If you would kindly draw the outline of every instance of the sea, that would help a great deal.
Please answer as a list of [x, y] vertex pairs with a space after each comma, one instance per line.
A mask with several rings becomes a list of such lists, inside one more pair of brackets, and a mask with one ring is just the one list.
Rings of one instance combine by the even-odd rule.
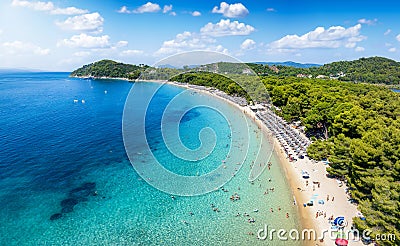
[[[244, 122], [240, 110], [224, 101], [203, 93], [195, 92], [176, 86], [151, 82], [134, 83], [118, 80], [87, 80], [68, 77], [69, 73], [16, 73], [0, 75], [0, 245], [302, 245], [299, 241], [280, 241], [276, 233], [264, 240], [257, 239], [258, 232], [269, 233], [264, 229], [300, 229], [300, 220], [287, 179], [275, 153], [271, 154], [272, 146], [251, 119], [246, 116]], [[231, 176], [211, 189], [193, 182], [190, 193], [175, 179], [154, 180], [152, 168], [156, 163], [169, 172], [181, 177], [201, 177], [215, 170], [223, 170], [227, 166]], [[134, 133], [124, 130], [124, 120], [132, 121], [133, 125], [144, 120], [147, 146]], [[146, 116], [133, 113], [127, 118], [128, 108], [125, 104], [134, 91], [135, 109], [146, 107]], [[181, 116], [178, 124], [162, 114], [173, 101], [175, 106], [169, 110]], [[249, 175], [256, 165], [264, 166], [268, 161], [271, 165], [252, 180]], [[247, 134], [254, 140], [244, 146], [242, 137]], [[164, 135], [163, 128], [167, 133], [175, 129], [178, 134]], [[140, 106], [140, 101], [145, 102], [151, 96], [150, 104]], [[201, 105], [206, 101], [213, 105], [214, 109]], [[200, 106], [187, 111], [194, 102]], [[261, 140], [265, 149], [256, 148]], [[194, 154], [189, 157], [184, 155], [185, 151]], [[231, 127], [236, 122], [235, 130]]]

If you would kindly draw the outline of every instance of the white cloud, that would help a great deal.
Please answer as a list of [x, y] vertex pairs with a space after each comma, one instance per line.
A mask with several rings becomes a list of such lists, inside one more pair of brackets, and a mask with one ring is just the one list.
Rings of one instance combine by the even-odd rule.
[[210, 22], [203, 27], [201, 28], [200, 32], [205, 35], [217, 37], [222, 36], [229, 36], [244, 35], [248, 35], [253, 32], [255, 28], [249, 25], [235, 21], [231, 22], [230, 19], [223, 20], [223, 19], [219, 22], [215, 24], [214, 24]]
[[360, 35], [361, 25], [362, 24], [358, 24], [352, 27], [346, 28], [339, 26], [333, 26], [326, 29], [323, 27], [318, 27], [314, 30], [307, 33], [301, 36], [295, 35], [288, 35], [278, 40], [271, 43], [270, 47], [274, 49], [295, 49], [318, 48], [338, 48], [343, 46], [347, 48], [354, 48], [358, 42], [362, 41], [367, 37]]
[[77, 31], [92, 32], [102, 32], [103, 28], [102, 27], [104, 20], [104, 19], [99, 13], [95, 12], [95, 13], [86, 14], [67, 18], [65, 21], [61, 22], [56, 22], [57, 25], [64, 29], [69, 30]]
[[75, 7], [59, 8], [54, 6], [53, 2], [40, 2], [42, 1], [33, 2], [22, 0], [13, 0], [12, 2], [12, 6], [29, 8], [38, 11], [45, 11], [55, 15], [75, 15], [88, 13], [88, 10], [80, 9]]
[[23, 54], [21, 55], [32, 53], [36, 55], [47, 55], [50, 53], [50, 49], [45, 49], [38, 46], [34, 44], [27, 42], [18, 41], [14, 41], [12, 42], [6, 42], [1, 45], [5, 48], [6, 48], [6, 51], [11, 54]]
[[267, 8], [267, 11], [270, 12], [275, 12], [277, 11], [273, 8]]
[[216, 52], [228, 53], [227, 49], [220, 45], [216, 45], [216, 40], [212, 38], [202, 35], [195, 33], [187, 32], [187, 31], [177, 35], [173, 40], [164, 41], [162, 46], [159, 50], [155, 52], [155, 55], [164, 55], [177, 53], [185, 51], [201, 50], [218, 51]]
[[117, 48], [126, 47], [128, 45], [128, 41], [121, 41], [117, 42], [118, 43], [114, 46]]
[[240, 48], [243, 50], [247, 50], [254, 49], [255, 47], [256, 42], [254, 40], [250, 39], [246, 39], [241, 45]]
[[197, 11], [194, 11], [190, 14], [195, 17], [201, 16], [201, 12]]
[[76, 15], [88, 13], [88, 12], [89, 11], [80, 9], [73, 7], [68, 7], [66, 8], [57, 8], [51, 11], [50, 13], [56, 15]]
[[148, 2], [147, 3], [141, 6], [134, 10], [133, 9], [133, 13], [139, 13], [137, 14], [144, 13], [154, 13], [160, 11], [161, 9], [159, 5], [159, 4]]
[[361, 24], [374, 25], [377, 23], [378, 19], [376, 18], [372, 20], [367, 20], [369, 19], [361, 18], [363, 19], [359, 19], [358, 22], [359, 23]]
[[131, 13], [131, 11], [127, 9], [127, 7], [126, 6], [122, 6], [120, 10], [116, 11], [119, 13]]
[[366, 50], [364, 49], [366, 48], [362, 47], [359, 46], [355, 48], [356, 53], [357, 52], [362, 52]]
[[90, 55], [92, 53], [88, 51], [78, 51], [80, 52], [75, 52], [73, 55], [77, 57], [86, 57]]
[[212, 13], [218, 13], [222, 14], [226, 17], [232, 18], [243, 17], [247, 16], [249, 13], [249, 12], [245, 6], [241, 3], [229, 4], [225, 2], [222, 2], [221, 1], [219, 9], [216, 5], [212, 10]]
[[387, 30], [384, 34], [385, 36], [390, 34], [392, 30], [391, 29], [387, 29]]
[[172, 10], [173, 6], [171, 5], [165, 5], [163, 8], [163, 13], [167, 13]]
[[34, 2], [17, 0], [13, 0], [12, 2], [12, 6], [24, 7], [33, 9], [39, 11], [50, 11], [55, 8], [53, 3], [51, 2]]
[[356, 47], [356, 43], [352, 42], [349, 42], [345, 44], [344, 47], [347, 48], [355, 48]]
[[172, 11], [172, 13], [171, 11], [169, 15], [174, 16], [178, 15], [175, 13], [177, 12]]
[[[161, 53], [172, 53], [181, 51], [182, 48], [186, 48], [197, 49], [205, 48], [205, 43], [200, 41], [204, 41], [205, 40], [201, 40], [201, 36], [195, 37], [195, 34], [194, 34], [190, 32], [186, 31], [184, 32], [176, 35], [175, 39], [164, 41], [162, 47], [160, 48], [158, 52]], [[210, 41], [206, 42], [208, 43], [212, 43], [216, 41], [214, 40]]]
[[396, 38], [400, 43], [400, 34], [396, 36]]
[[392, 52], [396, 52], [398, 50], [394, 47], [391, 48], [387, 51]]
[[144, 53], [142, 50], [125, 50], [121, 52], [120, 55], [123, 56], [135, 56], [140, 55]]
[[109, 41], [110, 37], [108, 35], [98, 36], [100, 37], [92, 36], [88, 35], [84, 33], [83, 33], [79, 35], [75, 35], [68, 39], [64, 39], [64, 40], [58, 42], [57, 46], [65, 46], [73, 48], [105, 48], [110, 46], [110, 42]]

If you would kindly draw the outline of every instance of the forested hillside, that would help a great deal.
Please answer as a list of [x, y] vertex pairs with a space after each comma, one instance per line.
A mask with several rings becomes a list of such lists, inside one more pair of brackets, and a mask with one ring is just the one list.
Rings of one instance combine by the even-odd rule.
[[326, 64], [321, 67], [315, 68], [310, 68], [310, 71], [314, 74], [333, 75], [343, 72], [345, 76], [339, 78], [340, 80], [345, 81], [353, 81], [371, 83], [395, 84], [399, 84], [400, 80], [400, 63], [386, 58], [380, 57], [371, 57], [369, 58], [362, 58], [358, 60], [352, 61], [340, 61]]
[[[189, 70], [192, 71], [205, 71], [218, 73], [222, 74], [226, 73], [231, 74], [256, 74], [262, 77], [292, 77], [315, 78], [319, 77], [327, 79], [336, 79], [342, 81], [358, 82], [378, 84], [395, 85], [400, 85], [400, 63], [383, 57], [372, 57], [368, 58], [363, 58], [353, 61], [342, 61], [330, 63], [319, 67], [311, 67], [305, 68], [282, 65], [247, 63], [246, 64], [221, 62], [203, 65]], [[189, 69], [157, 68], [150, 68], [149, 66], [141, 64], [139, 66], [135, 65], [125, 64], [109, 60], [102, 60], [97, 62], [86, 65], [72, 72], [70, 76], [83, 77], [94, 77], [98, 78], [105, 77], [119, 78], [136, 79], [140, 76], [142, 72], [146, 71], [145, 78], [156, 79], [167, 79], [173, 75]], [[148, 73], [152, 71], [155, 73]]]
[[[400, 95], [382, 86], [369, 85], [364, 83], [399, 84], [400, 78], [399, 63], [385, 58], [373, 57], [348, 62], [344, 61], [327, 64], [321, 67], [299, 68], [258, 64], [241, 64], [219, 63], [205, 65], [192, 69], [152, 68], [142, 65], [129, 65], [106, 60], [87, 65], [73, 72], [70, 76], [115, 77], [135, 79], [145, 70], [141, 78], [164, 79], [199, 85], [215, 87], [229, 94], [233, 94], [262, 101], [269, 97], [260, 88], [260, 79], [267, 89], [271, 102], [282, 110], [276, 112], [289, 121], [300, 120], [306, 127], [308, 133], [323, 133], [321, 138], [313, 142], [307, 151], [310, 157], [317, 160], [327, 157], [330, 163], [328, 171], [331, 175], [347, 181], [350, 188], [349, 193], [367, 220], [354, 219], [356, 226], [361, 230], [368, 228], [372, 230], [372, 237], [379, 233], [396, 234], [396, 241], [380, 241], [384, 245], [400, 245]], [[319, 75], [325, 75], [324, 79], [315, 79]], [[233, 81], [240, 81], [241, 87]], [[225, 75], [219, 75], [211, 72], [217, 72]], [[241, 86], [245, 86], [245, 91]]]
[[[316, 141], [306, 150], [311, 158], [318, 160], [328, 158], [331, 167], [326, 170], [333, 176], [347, 181], [350, 188], [349, 193], [354, 200], [359, 204], [359, 208], [367, 219], [354, 218], [355, 225], [361, 230], [369, 228], [372, 232], [372, 239], [377, 233], [395, 234], [398, 241], [381, 241], [382, 245], [400, 245], [400, 94], [385, 88], [372, 85], [351, 83], [333, 80], [270, 77], [266, 76], [261, 79], [270, 94], [270, 98], [274, 105], [280, 107], [281, 111], [277, 112], [289, 121], [300, 120], [307, 128], [307, 132], [327, 132], [326, 139]], [[240, 94], [244, 93], [234, 85], [232, 81], [220, 75], [212, 74], [191, 73], [177, 76], [173, 80], [188, 83], [216, 87], [230, 94]]]
[[90, 77], [99, 78], [103, 77], [114, 78], [119, 78], [136, 79], [140, 76], [141, 72], [149, 67], [145, 65], [140, 65], [140, 66], [128, 64], [120, 63], [110, 60], [102, 60], [97, 62], [86, 65], [72, 72], [69, 76], [76, 77]]
[[337, 79], [343, 81], [370, 83], [376, 84], [399, 85], [400, 83], [400, 63], [383, 57], [372, 57], [368, 58], [362, 58], [352, 61], [340, 61], [331, 63], [318, 67], [303, 68], [279, 65], [248, 64], [256, 73], [262, 76], [285, 77], [296, 76], [305, 77], [324, 77], [327, 79]]

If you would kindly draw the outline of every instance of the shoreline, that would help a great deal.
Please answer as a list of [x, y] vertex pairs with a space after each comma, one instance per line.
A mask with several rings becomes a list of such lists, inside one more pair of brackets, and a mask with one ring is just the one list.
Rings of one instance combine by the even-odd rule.
[[[239, 109], [255, 123], [262, 131], [264, 135], [273, 146], [274, 153], [285, 174], [285, 176], [296, 204], [301, 230], [313, 229], [317, 234], [317, 240], [304, 240], [302, 244], [306, 246], [317, 245], [334, 245], [336, 240], [329, 238], [329, 232], [325, 233], [325, 240], [321, 242], [319, 239], [324, 230], [329, 230], [331, 226], [328, 222], [328, 218], [332, 216], [335, 218], [339, 216], [344, 216], [348, 223], [347, 227], [344, 228], [349, 231], [352, 224], [352, 218], [358, 216], [357, 206], [348, 201], [349, 198], [345, 191], [347, 187], [345, 184], [340, 185], [336, 179], [328, 178], [326, 170], [327, 164], [322, 162], [316, 162], [306, 157], [293, 162], [289, 160], [285, 153], [284, 148], [273, 133], [261, 119], [247, 106], [242, 106], [216, 93], [214, 93], [215, 89], [176, 82], [166, 81], [150, 81], [165, 83], [176, 86], [201, 92], [220, 99]], [[300, 169], [306, 169], [310, 174], [309, 184], [307, 185], [301, 174]], [[302, 206], [311, 200], [310, 199], [316, 196], [313, 206]], [[365, 245], [360, 241], [351, 241], [349, 238], [349, 244], [354, 245]], [[312, 183], [319, 182], [320, 188]], [[321, 216], [316, 216], [317, 212], [321, 212]], [[322, 199], [325, 204], [318, 204]], [[334, 201], [331, 200], [334, 196]]]
[[[295, 192], [299, 184], [299, 183], [291, 179], [292, 175], [294, 176], [294, 171], [289, 168], [287, 164], [289, 163], [283, 153], [280, 144], [268, 128], [256, 115], [248, 106], [241, 106], [229, 100], [214, 93], [211, 93], [205, 86], [203, 90], [198, 87], [194, 88], [189, 86], [191, 84], [184, 84], [179, 82], [163, 81], [156, 81], [166, 83], [170, 85], [193, 90], [201, 92], [217, 98], [226, 102], [235, 107], [245, 114], [249, 118], [262, 130], [262, 132], [269, 142], [273, 145], [273, 149], [274, 153], [278, 160], [279, 164], [284, 172], [288, 185], [291, 189], [291, 192], [295, 200], [296, 204], [296, 209], [298, 213], [298, 217], [300, 218], [300, 226], [301, 230], [306, 229], [313, 229], [318, 231], [319, 229], [312, 220], [308, 213], [299, 207], [299, 201], [304, 201], [303, 197], [299, 194]], [[304, 241], [302, 245], [308, 246], [314, 246], [316, 241]]]
[[[123, 78], [90, 78], [93, 79], [103, 79], [122, 80], [130, 82], [148, 82], [163, 83], [204, 93], [228, 103], [232, 106], [237, 108], [253, 121], [262, 131], [264, 135], [273, 147], [273, 153], [277, 157], [279, 164], [282, 168], [294, 199], [296, 203], [296, 208], [298, 212], [299, 222], [301, 230], [314, 230], [317, 236], [317, 240], [302, 240], [302, 245], [308, 246], [315, 245], [335, 245], [335, 238], [329, 238], [329, 233], [323, 231], [327, 231], [332, 227], [328, 222], [328, 218], [332, 216], [335, 218], [343, 215], [349, 224], [345, 229], [347, 233], [352, 224], [352, 218], [359, 215], [356, 205], [352, 204], [348, 201], [349, 198], [345, 192], [346, 186], [345, 184], [338, 186], [337, 180], [326, 177], [326, 163], [313, 161], [306, 156], [302, 159], [294, 161], [289, 161], [287, 150], [278, 140], [271, 129], [267, 125], [248, 105], [243, 105], [239, 102], [244, 100], [243, 98], [230, 96], [224, 92], [214, 88], [164, 80], [131, 80]], [[304, 170], [310, 173], [309, 183], [307, 186], [300, 170]], [[349, 240], [349, 245], [364, 245], [360, 240], [356, 241]], [[302, 206], [311, 200], [315, 201], [313, 206]], [[320, 242], [319, 238], [324, 232], [325, 240]], [[321, 187], [315, 188], [314, 181], [317, 181]], [[298, 132], [291, 125], [291, 130]], [[323, 200], [323, 204], [318, 203]], [[320, 212], [320, 216], [315, 215]], [[334, 202], [331, 200], [334, 196]], [[344, 206], [337, 206], [341, 204]]]
[[132, 79], [120, 77], [108, 77], [106, 76], [102, 77], [84, 76], [68, 76], [71, 78], [75, 78], [87, 80], [119, 80], [131, 82], [156, 82], [161, 83], [165, 82], [167, 83], [170, 81], [162, 80], [155, 80], [145, 79], [147, 80], [139, 79]]

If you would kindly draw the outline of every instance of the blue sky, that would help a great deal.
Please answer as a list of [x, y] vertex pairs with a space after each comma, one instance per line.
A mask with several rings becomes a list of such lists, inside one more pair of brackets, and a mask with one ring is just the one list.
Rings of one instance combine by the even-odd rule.
[[56, 71], [70, 71], [84, 64], [105, 58], [130, 63], [140, 63], [153, 64], [163, 58], [181, 52], [195, 50], [219, 51], [247, 62], [256, 61], [285, 61], [289, 60], [306, 63], [326, 63], [339, 60], [350, 60], [362, 57], [383, 56], [399, 61], [400, 43], [400, 2], [384, 0], [378, 1], [353, 1], [285, 0], [271, 1], [267, 0], [225, 1], [203, 1], [181, 0], [177, 1], [157, 0], [148, 1], [132, 0], [127, 1], [109, 0], [57, 0], [47, 1], [25, 0], [1, 0], [0, 5], [0, 67], [15, 68], [23, 67]]

